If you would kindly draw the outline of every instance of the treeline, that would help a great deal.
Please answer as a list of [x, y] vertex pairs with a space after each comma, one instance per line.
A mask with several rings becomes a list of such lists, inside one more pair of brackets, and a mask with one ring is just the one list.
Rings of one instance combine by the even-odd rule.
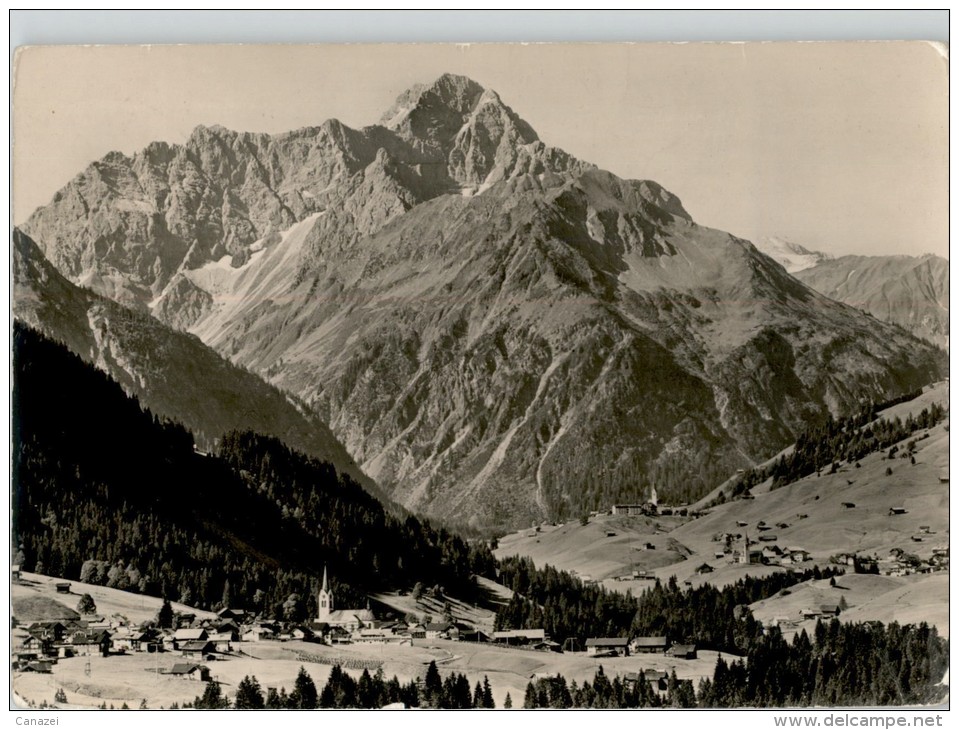
[[948, 690], [940, 684], [948, 665], [948, 642], [925, 624], [900, 626], [896, 621], [887, 625], [875, 622], [849, 624], [835, 620], [817, 623], [813, 642], [803, 630], [788, 644], [777, 629], [753, 643], [744, 659], [728, 663], [720, 657], [712, 678], [700, 682], [696, 702], [702, 707], [857, 706], [919, 705], [940, 701]]
[[885, 626], [878, 622], [846, 624], [836, 619], [817, 623], [813, 642], [803, 630], [789, 644], [777, 629], [753, 640], [744, 658], [729, 661], [719, 656], [711, 678], [703, 678], [695, 690], [690, 680], [678, 680], [673, 670], [662, 684], [642, 673], [628, 681], [620, 677], [608, 678], [600, 666], [592, 682], [568, 683], [562, 675], [537, 679], [528, 683], [523, 706], [527, 708], [745, 707], [872, 706], [924, 705], [942, 701], [949, 688], [940, 684], [948, 665], [948, 643], [926, 624], [901, 626], [895, 622]]
[[823, 422], [804, 430], [797, 439], [793, 452], [780, 458], [767, 467], [747, 469], [733, 485], [729, 497], [737, 497], [771, 477], [773, 489], [790, 484], [812, 474], [827, 470], [835, 472], [843, 462], [851, 464], [867, 455], [893, 446], [917, 431], [930, 429], [944, 419], [946, 411], [939, 403], [933, 403], [915, 416], [911, 414], [904, 420], [898, 417], [892, 419], [876, 418], [877, 411], [892, 404], [912, 399], [921, 394], [921, 390], [889, 403], [870, 406], [854, 416], [836, 419], [829, 417]]
[[581, 580], [565, 572], [548, 565], [538, 570], [530, 558], [515, 556], [500, 560], [499, 581], [514, 592], [510, 601], [497, 610], [494, 623], [495, 630], [531, 628], [543, 628], [554, 640], [562, 642], [569, 638], [577, 639], [581, 650], [586, 638], [623, 636], [627, 633], [637, 609], [636, 600], [630, 595], [611, 592], [599, 586], [583, 584]]
[[558, 643], [574, 638], [581, 649], [588, 637], [665, 636], [672, 642], [695, 643], [702, 648], [741, 653], [762, 633], [762, 628], [743, 607], [769, 597], [786, 588], [811, 579], [823, 579], [843, 574], [840, 568], [814, 568], [803, 571], [779, 572], [763, 577], [748, 576], [721, 588], [708, 584], [688, 589], [680, 588], [674, 576], [665, 585], [659, 581], [636, 597], [611, 591], [596, 585], [585, 585], [577, 578], [550, 565], [538, 570], [531, 559], [514, 556], [500, 561], [499, 582], [515, 591], [510, 601], [498, 610], [495, 619], [495, 630], [541, 628]]
[[224, 695], [218, 683], [208, 681], [203, 694], [184, 706], [196, 709], [325, 709], [342, 708], [375, 709], [394, 704], [401, 704], [408, 708], [463, 709], [495, 709], [490, 683], [487, 677], [472, 690], [465, 674], [453, 672], [443, 680], [435, 663], [431, 660], [422, 683], [419, 679], [403, 684], [395, 675], [387, 681], [381, 669], [372, 675], [364, 669], [359, 679], [355, 679], [338, 665], [334, 666], [321, 692], [302, 666], [292, 690], [269, 688], [265, 695], [256, 676], [247, 676], [239, 683], [233, 705]]
[[23, 569], [155, 595], [207, 609], [229, 604], [290, 621], [316, 614], [315, 596], [323, 566], [328, 564], [338, 600], [345, 606], [369, 590], [411, 586], [417, 581], [441, 585], [448, 590], [471, 591], [473, 573], [491, 575], [494, 559], [485, 544], [472, 547], [458, 537], [414, 518], [396, 519], [358, 485], [329, 466], [293, 452], [275, 439], [249, 434], [231, 434], [224, 438], [221, 457], [196, 454], [191, 436], [182, 426], [157, 418], [123, 393], [119, 385], [62, 347], [15, 322], [13, 389], [13, 537]]
[[803, 571], [779, 572], [760, 577], [746, 576], [733, 583], [720, 588], [709, 584], [687, 589], [680, 588], [675, 578], [671, 578], [665, 585], [658, 581], [638, 596], [637, 609], [630, 628], [631, 635], [650, 636], [665, 636], [673, 643], [694, 643], [701, 649], [711, 649], [739, 654], [745, 651], [763, 635], [763, 629], [746, 608], [750, 604], [771, 597], [782, 590], [806, 581], [832, 578], [844, 572], [838, 568], [821, 569], [817, 566]]

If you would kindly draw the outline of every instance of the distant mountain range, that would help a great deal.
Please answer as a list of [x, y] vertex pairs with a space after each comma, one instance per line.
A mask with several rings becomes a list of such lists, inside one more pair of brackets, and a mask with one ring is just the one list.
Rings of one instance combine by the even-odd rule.
[[844, 256], [836, 258], [824, 253], [809, 251], [801, 246], [781, 239], [770, 238], [757, 241], [757, 248], [776, 260], [801, 281], [828, 297], [867, 311], [878, 319], [900, 325], [917, 336], [947, 349], [949, 344], [949, 267], [947, 259], [930, 254], [919, 256]]
[[[322, 419], [380, 487], [410, 509], [483, 527], [521, 525], [546, 517], [568, 517], [613, 501], [641, 499], [654, 482], [662, 500], [693, 500], [734, 470], [783, 448], [808, 420], [853, 409], [866, 399], [883, 399], [912, 390], [946, 373], [946, 355], [901, 330], [815, 292], [744, 240], [695, 224], [677, 197], [652, 181], [621, 179], [549, 146], [495, 93], [464, 77], [448, 75], [403, 93], [379, 123], [356, 131], [336, 121], [276, 136], [200, 127], [183, 146], [155, 143], [130, 158], [116, 152], [91, 165], [30, 218], [23, 229], [69, 280], [189, 332], [234, 362], [292, 394]], [[59, 284], [47, 289], [52, 308], [66, 294]]]

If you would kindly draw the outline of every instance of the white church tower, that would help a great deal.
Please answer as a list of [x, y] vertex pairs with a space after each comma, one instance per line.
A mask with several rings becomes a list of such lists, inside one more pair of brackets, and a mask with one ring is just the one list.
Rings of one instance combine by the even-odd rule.
[[651, 486], [651, 493], [650, 502], [654, 507], [658, 507], [658, 498], [655, 486]]
[[325, 623], [329, 622], [330, 614], [333, 609], [333, 598], [331, 593], [328, 589], [327, 573], [325, 565], [324, 568], [323, 581], [318, 596], [318, 622]]

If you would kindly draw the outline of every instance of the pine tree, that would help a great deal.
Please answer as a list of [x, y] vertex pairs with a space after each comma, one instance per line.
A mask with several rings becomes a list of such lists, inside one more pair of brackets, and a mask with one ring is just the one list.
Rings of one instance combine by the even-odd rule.
[[301, 666], [294, 685], [294, 688], [289, 697], [290, 707], [297, 709], [315, 709], [317, 706], [318, 695], [314, 682], [308, 674], [303, 666]]
[[483, 690], [482, 707], [488, 709], [495, 709], [495, 703], [493, 699], [491, 688], [488, 678], [488, 676], [484, 675], [483, 684]]
[[163, 603], [157, 615], [157, 626], [162, 629], [165, 628], [172, 628], [174, 617], [172, 607], [168, 599], [164, 599]]
[[221, 709], [229, 707], [229, 703], [223, 695], [220, 687], [217, 682], [211, 681], [207, 683], [202, 697], [196, 697], [194, 701], [194, 707], [197, 709]]
[[245, 676], [238, 685], [235, 702], [236, 709], [263, 709], [265, 704], [260, 685], [255, 676]]
[[96, 606], [92, 596], [88, 593], [84, 593], [79, 600], [77, 607], [77, 611], [82, 614], [87, 615], [96, 613]]
[[513, 703], [511, 697], [509, 693], [507, 693], [507, 694], [504, 701], [504, 708], [507, 709], [512, 709], [513, 707]]

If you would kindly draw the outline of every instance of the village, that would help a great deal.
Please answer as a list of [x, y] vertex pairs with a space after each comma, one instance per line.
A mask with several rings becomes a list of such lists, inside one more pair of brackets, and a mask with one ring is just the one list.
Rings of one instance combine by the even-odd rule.
[[[350, 671], [397, 669], [411, 679], [421, 677], [431, 659], [445, 669], [476, 665], [491, 677], [500, 702], [508, 691], [516, 698], [529, 680], [555, 675], [590, 677], [602, 661], [609, 671], [620, 675], [625, 683], [638, 681], [641, 673], [653, 691], [665, 694], [670, 671], [690, 680], [710, 674], [717, 652], [697, 652], [696, 645], [671, 643], [665, 636], [591, 637], [582, 646], [554, 641], [542, 628], [495, 631], [457, 619], [410, 623], [382, 604], [385, 610], [337, 608], [325, 581], [318, 597], [319, 615], [304, 623], [267, 620], [241, 609], [224, 608], [215, 613], [179, 610], [171, 613], [169, 626], [161, 627], [158, 615], [135, 622], [121, 615], [92, 615], [21, 622], [14, 616], [13, 672], [18, 690], [26, 702], [53, 699], [30, 696], [32, 687], [71, 687], [70, 703], [96, 705], [112, 696], [117, 707], [127, 694], [133, 700], [138, 684], [150, 683], [150, 698], [179, 697], [181, 702], [203, 693], [203, 682], [220, 682], [227, 692], [245, 673], [275, 672], [280, 662], [305, 664], [318, 683], [337, 664]], [[60, 600], [77, 599], [76, 584], [49, 578], [44, 582]], [[90, 676], [124, 676], [129, 687], [120, 691], [114, 683], [101, 687]], [[21, 585], [39, 583], [43, 576], [23, 575]], [[154, 687], [157, 681], [166, 682], [165, 694]]]

